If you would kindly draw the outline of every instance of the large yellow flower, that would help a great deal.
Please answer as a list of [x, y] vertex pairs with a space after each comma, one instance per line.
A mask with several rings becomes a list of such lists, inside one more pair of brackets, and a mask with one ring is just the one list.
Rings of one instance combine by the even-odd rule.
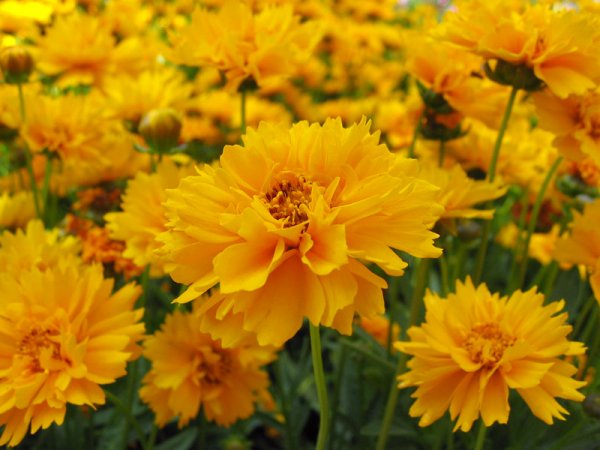
[[600, 303], [600, 230], [598, 226], [600, 223], [600, 201], [596, 199], [593, 203], [586, 205], [582, 213], [575, 212], [571, 228], [570, 234], [562, 236], [557, 242], [554, 253], [554, 257], [560, 262], [570, 264], [580, 264], [586, 266], [590, 272], [590, 283], [596, 298]]
[[410, 371], [399, 377], [400, 387], [417, 386], [412, 396], [417, 399], [410, 409], [411, 417], [421, 417], [419, 425], [426, 426], [437, 420], [449, 409], [452, 420], [458, 419], [454, 428], [468, 431], [480, 415], [487, 427], [495, 422], [507, 423], [510, 409], [508, 401], [509, 389], [515, 389], [527, 404], [535, 416], [552, 425], [554, 418], [563, 420], [568, 411], [557, 402], [555, 398], [582, 401], [584, 396], [577, 390], [586, 384], [571, 377], [577, 372], [577, 368], [560, 358], [565, 355], [582, 355], [585, 350], [582, 344], [566, 339], [573, 328], [566, 324], [567, 313], [558, 313], [564, 308], [564, 300], [544, 305], [544, 297], [533, 289], [526, 292], [517, 291], [508, 297], [491, 294], [485, 285], [475, 288], [468, 278], [465, 283], [457, 282], [455, 293], [443, 299], [428, 291], [424, 299], [427, 311], [425, 321], [421, 326], [408, 329], [410, 341], [397, 343], [396, 348], [414, 357], [408, 363]]
[[262, 123], [257, 130], [249, 129], [244, 138], [244, 146], [226, 146], [220, 161], [222, 168], [205, 167], [198, 175], [185, 178], [176, 190], [168, 191], [167, 211], [168, 231], [159, 236], [167, 260], [165, 267], [175, 281], [192, 285], [177, 300], [181, 302], [193, 300], [218, 282], [227, 297], [220, 306], [221, 314], [230, 309], [244, 314], [244, 328], [257, 333], [259, 343], [278, 345], [293, 336], [307, 316], [312, 323], [333, 327], [349, 335], [355, 310], [366, 317], [382, 313], [384, 308], [381, 290], [387, 284], [361, 263], [376, 263], [389, 274], [401, 275], [407, 264], [391, 249], [399, 249], [419, 257], [438, 257], [441, 251], [432, 245], [436, 235], [429, 230], [443, 209], [435, 202], [436, 188], [426, 182], [404, 175], [397, 157], [379, 142], [379, 133], [369, 134], [370, 124], [364, 120], [346, 129], [338, 118], [322, 125], [300, 122], [291, 127]]
[[139, 288], [129, 284], [112, 295], [113, 281], [103, 279], [101, 266], [81, 268], [68, 266], [51, 268], [43, 272], [36, 268], [23, 272], [16, 277], [3, 273], [0, 277], [0, 289], [2, 296], [0, 311], [0, 423], [4, 426], [0, 445], [17, 446], [31, 426], [31, 433], [47, 428], [53, 423], [63, 424], [67, 404], [95, 406], [105, 402], [104, 393], [99, 385], [111, 383], [126, 373], [126, 364], [138, 351], [136, 343], [143, 336], [144, 326], [138, 322], [142, 315], [142, 310], [133, 310], [133, 305], [140, 292]]
[[144, 354], [152, 363], [152, 367], [145, 377], [140, 392], [141, 399], [146, 402], [155, 413], [157, 424], [162, 427], [174, 417], [178, 417], [178, 427], [185, 426], [189, 421], [197, 416], [201, 407], [206, 418], [223, 426], [228, 426], [240, 419], [249, 417], [254, 411], [256, 402], [262, 400], [269, 402], [271, 398], [268, 392], [269, 379], [267, 374], [261, 367], [274, 359], [273, 349], [248, 343], [234, 348], [223, 348], [218, 340], [213, 339], [209, 334], [199, 330], [201, 317], [197, 312], [187, 313], [176, 311], [167, 317], [160, 331], [146, 339]]
[[532, 71], [534, 76], [546, 84], [552, 92], [563, 98], [574, 93], [582, 94], [587, 90], [594, 87], [600, 76], [600, 57], [597, 51], [597, 43], [600, 38], [600, 21], [594, 15], [581, 12], [563, 10], [559, 11], [552, 10], [548, 4], [531, 5], [527, 2], [519, 2], [519, 9], [509, 2], [501, 0], [476, 0], [478, 1], [461, 2], [457, 12], [449, 13], [444, 17], [441, 34], [449, 41], [472, 51], [488, 59], [502, 61], [514, 66], [523, 66]]
[[294, 15], [292, 6], [267, 7], [255, 15], [250, 6], [240, 0], [228, 0], [216, 13], [201, 8], [194, 11], [189, 25], [171, 36], [173, 47], [170, 58], [175, 62], [192, 66], [215, 66], [226, 74], [229, 90], [236, 90], [245, 79], [251, 78], [260, 86], [294, 74], [298, 65], [307, 59], [321, 36], [316, 24], [312, 22], [300, 23], [300, 17]]
[[122, 256], [132, 259], [138, 267], [144, 267], [150, 264], [152, 275], [163, 275], [162, 264], [154, 251], [161, 245], [155, 239], [161, 232], [165, 231], [165, 211], [162, 204], [166, 198], [166, 190], [177, 186], [183, 177], [190, 175], [194, 172], [192, 167], [186, 166], [179, 168], [172, 160], [166, 159], [158, 165], [156, 173], [150, 174], [140, 172], [133, 180], [129, 181], [127, 189], [123, 197], [122, 207], [123, 211], [110, 213], [105, 216], [107, 227], [110, 231], [113, 239], [125, 241], [127, 247]]
[[600, 167], [600, 89], [595, 89], [583, 95], [572, 95], [565, 99], [560, 99], [547, 92], [533, 95], [540, 127], [556, 134], [553, 144], [572, 161], [580, 162], [587, 157], [591, 158], [596, 165]]

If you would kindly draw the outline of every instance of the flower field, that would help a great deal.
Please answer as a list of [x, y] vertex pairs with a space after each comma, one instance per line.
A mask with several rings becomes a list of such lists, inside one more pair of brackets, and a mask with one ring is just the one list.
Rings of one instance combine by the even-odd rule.
[[460, 0], [455, 1], [329, 0], [0, 0], [0, 446], [37, 450], [463, 450], [588, 450], [600, 448], [600, 3], [596, 1]]

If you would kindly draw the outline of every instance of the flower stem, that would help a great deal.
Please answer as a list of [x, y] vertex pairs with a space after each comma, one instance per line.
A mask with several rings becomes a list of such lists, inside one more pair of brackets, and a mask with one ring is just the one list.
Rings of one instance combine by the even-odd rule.
[[487, 177], [490, 183], [494, 181], [496, 173], [496, 168], [504, 135], [507, 129], [508, 123], [515, 101], [518, 90], [517, 88], [513, 87], [511, 91], [500, 126], [494, 147], [488, 170]]
[[531, 216], [528, 223], [527, 232], [523, 246], [522, 251], [521, 263], [517, 286], [517, 289], [522, 287], [525, 278], [528, 262], [528, 252], [530, 243], [541, 208], [546, 191], [563, 158], [562, 156], [559, 156], [552, 165], [544, 180], [536, 198], [533, 208]]
[[328, 398], [322, 359], [322, 353], [319, 327], [309, 323], [310, 329], [310, 334], [311, 348], [313, 368], [320, 410], [320, 419], [317, 443], [315, 450], [324, 450], [328, 438], [330, 417], [329, 410]]
[[[376, 445], [376, 450], [385, 450], [397, 403], [399, 392], [397, 385], [397, 377], [404, 372], [407, 362], [409, 356], [405, 353], [401, 353], [390, 388], [382, 422]], [[417, 270], [416, 282], [411, 299], [409, 323], [406, 329], [402, 329], [402, 333], [403, 339], [405, 339], [408, 328], [416, 323], [420, 312], [420, 308], [425, 290], [427, 286], [430, 263], [430, 259], [422, 259], [419, 263]]]
[[482, 419], [480, 421], [477, 433], [476, 441], [475, 445], [474, 450], [483, 450], [486, 435], [487, 429]]
[[[510, 93], [509, 97], [495, 143], [487, 174], [487, 178], [490, 183], [494, 181], [496, 174], [496, 168], [503, 140], [518, 91], [517, 87], [513, 87]], [[488, 246], [491, 229], [491, 219], [485, 223], [482, 233], [482, 240], [477, 257], [475, 271], [473, 276], [475, 284], [478, 284], [481, 279], [484, 264]]]
[[[40, 205], [38, 188], [33, 169], [32, 156], [26, 143], [24, 146], [24, 153], [27, 173], [30, 179], [30, 188], [32, 192], [34, 201], [34, 205], [36, 213], [36, 217], [41, 220], [43, 220], [43, 213]], [[24, 96], [22, 82], [17, 84], [18, 91], [20, 116], [22, 127], [25, 123], [26, 117]]]

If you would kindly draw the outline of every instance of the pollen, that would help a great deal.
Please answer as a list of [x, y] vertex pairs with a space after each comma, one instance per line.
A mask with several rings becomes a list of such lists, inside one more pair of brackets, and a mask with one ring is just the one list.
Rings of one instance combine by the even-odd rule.
[[312, 182], [303, 176], [298, 176], [278, 181], [264, 197], [264, 200], [272, 217], [282, 222], [284, 228], [295, 226], [308, 220], [308, 206], [311, 196]]
[[485, 369], [490, 369], [496, 366], [502, 358], [506, 349], [510, 347], [514, 344], [516, 339], [500, 330], [498, 324], [492, 323], [477, 325], [473, 327], [467, 335], [462, 345], [467, 351], [472, 361], [482, 365]]
[[38, 327], [33, 327], [21, 340], [18, 346], [17, 355], [27, 360], [29, 369], [35, 373], [42, 372], [45, 370], [40, 361], [43, 355], [49, 356], [53, 359], [60, 359], [60, 346], [56, 339], [58, 332], [50, 330], [45, 330]]

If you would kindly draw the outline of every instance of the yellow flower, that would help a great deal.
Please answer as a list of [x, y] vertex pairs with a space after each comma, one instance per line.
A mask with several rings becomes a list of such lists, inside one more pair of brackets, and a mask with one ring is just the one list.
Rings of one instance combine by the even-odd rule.
[[171, 159], [165, 159], [158, 166], [155, 174], [139, 173], [129, 183], [122, 200], [122, 212], [113, 212], [105, 215], [105, 219], [112, 238], [121, 241], [125, 241], [126, 248], [122, 256], [132, 259], [139, 268], [151, 264], [151, 274], [157, 276], [164, 274], [162, 264], [155, 252], [160, 245], [155, 239], [160, 233], [166, 230], [166, 221], [163, 203], [167, 197], [166, 189], [176, 188], [181, 179], [193, 173], [193, 168], [189, 166], [179, 168]]
[[458, 12], [448, 13], [445, 17], [440, 34], [449, 41], [488, 59], [499, 61], [515, 67], [520, 66], [531, 72], [519, 81], [524, 82], [533, 82], [537, 79], [545, 83], [553, 93], [563, 98], [574, 93], [581, 94], [594, 87], [600, 76], [600, 60], [596, 45], [600, 36], [600, 22], [595, 15], [572, 11], [554, 11], [547, 5], [531, 5], [526, 2], [519, 2], [520, 8], [516, 8], [508, 2], [501, 0], [485, 1], [480, 0], [459, 3]]
[[442, 209], [434, 200], [437, 190], [425, 181], [395, 173], [397, 157], [379, 142], [379, 133], [371, 134], [366, 120], [345, 129], [338, 118], [322, 125], [300, 122], [291, 127], [262, 123], [257, 130], [249, 129], [244, 138], [244, 146], [226, 146], [220, 160], [222, 168], [205, 167], [195, 176], [184, 178], [177, 189], [167, 192], [168, 231], [157, 238], [164, 243], [165, 267], [175, 281], [192, 286], [176, 300], [183, 302], [193, 300], [217, 283], [227, 298], [220, 306], [222, 311], [244, 312], [244, 329], [257, 333], [259, 343], [279, 345], [294, 335], [307, 316], [312, 323], [333, 327], [349, 335], [355, 310], [369, 318], [384, 311], [381, 289], [387, 284], [361, 263], [376, 263], [389, 274], [401, 275], [407, 264], [391, 249], [399, 249], [419, 257], [438, 257], [441, 251], [432, 245], [436, 234], [429, 231]]
[[600, 200], [595, 200], [594, 202], [586, 205], [582, 213], [575, 212], [570, 234], [560, 238], [556, 244], [554, 256], [559, 262], [571, 264], [580, 264], [586, 266], [590, 272], [590, 283], [596, 298], [600, 303], [600, 232], [598, 225], [600, 222]]
[[267, 7], [257, 14], [253, 14], [252, 9], [245, 3], [239, 0], [228, 0], [216, 13], [201, 8], [194, 11], [189, 25], [171, 36], [171, 40], [174, 48], [170, 56], [174, 62], [193, 66], [215, 66], [226, 74], [228, 90], [236, 90], [245, 79], [252, 78], [260, 87], [281, 78], [286, 78], [293, 74], [297, 66], [307, 59], [320, 37], [319, 29], [315, 23], [311, 22], [300, 23], [300, 17], [294, 15], [291, 4], [278, 7]]
[[59, 229], [45, 230], [41, 220], [31, 220], [24, 230], [18, 230], [14, 233], [6, 231], [0, 235], [0, 273], [10, 274], [16, 277], [24, 270], [30, 270], [34, 268], [41, 270], [50, 269], [67, 265], [71, 266], [81, 264], [78, 254], [81, 248], [79, 240], [71, 236], [64, 236]]
[[595, 89], [581, 96], [572, 95], [565, 99], [560, 99], [547, 92], [533, 95], [540, 127], [555, 134], [554, 145], [571, 160], [580, 162], [587, 157], [591, 158], [596, 165], [600, 165], [600, 89]]
[[0, 290], [3, 294], [0, 309], [0, 407], [0, 424], [4, 425], [0, 445], [16, 446], [31, 427], [31, 433], [47, 428], [53, 423], [62, 425], [68, 404], [96, 406], [105, 403], [105, 395], [99, 385], [111, 383], [126, 373], [126, 364], [138, 350], [136, 344], [143, 334], [143, 324], [138, 322], [142, 315], [142, 310], [133, 310], [133, 305], [140, 292], [139, 288], [129, 284], [112, 295], [113, 281], [103, 279], [101, 266], [95, 266], [79, 269], [72, 266], [50, 268], [44, 272], [36, 268], [23, 272], [16, 277], [3, 273], [0, 277]]
[[3, 192], [0, 196], [0, 227], [12, 228], [25, 226], [29, 221], [35, 217], [35, 210], [33, 197], [32, 193], [23, 191], [10, 196], [8, 192]]
[[555, 398], [582, 401], [585, 396], [576, 390], [587, 384], [571, 378], [578, 369], [560, 358], [565, 355], [582, 355], [585, 350], [582, 344], [566, 339], [573, 328], [566, 324], [567, 313], [560, 313], [564, 306], [564, 300], [544, 305], [544, 297], [533, 289], [525, 292], [517, 291], [508, 297], [491, 294], [485, 284], [475, 288], [469, 278], [465, 283], [457, 282], [455, 293], [443, 299], [430, 292], [425, 295], [426, 317], [423, 325], [407, 330], [411, 341], [394, 344], [399, 350], [413, 356], [407, 365], [411, 370], [399, 377], [400, 387], [418, 386], [412, 396], [416, 399], [409, 412], [412, 417], [421, 417], [419, 425], [426, 426], [437, 420], [449, 409], [452, 420], [458, 419], [454, 427], [468, 432], [479, 415], [487, 427], [495, 422], [508, 423], [510, 407], [508, 401], [509, 389], [515, 389], [537, 418], [552, 425], [554, 418], [562, 420], [568, 412]]
[[495, 210], [482, 210], [473, 208], [476, 204], [496, 199], [505, 194], [507, 188], [501, 180], [497, 180], [491, 183], [486, 180], [479, 181], [469, 178], [463, 168], [455, 163], [450, 169], [442, 168], [431, 162], [424, 162], [415, 166], [414, 175], [440, 188], [436, 201], [446, 208], [440, 219], [463, 218], [475, 218], [492, 219]]
[[178, 70], [168, 67], [159, 67], [152, 70], [144, 72], [134, 77], [121, 75], [106, 79], [102, 89], [107, 98], [106, 106], [115, 117], [129, 120], [137, 124], [142, 116], [152, 109], [173, 107], [179, 110], [191, 93], [191, 85], [185, 81], [184, 75]]
[[38, 24], [48, 24], [51, 19], [53, 11], [51, 6], [38, 1], [24, 0], [5, 0], [0, 3], [0, 27], [3, 31], [24, 34], [34, 34]]
[[[481, 69], [481, 63], [480, 58], [463, 49], [454, 47], [443, 42], [436, 42], [430, 39], [422, 38], [415, 32], [410, 38], [408, 66], [409, 72], [415, 77], [428, 89], [441, 96], [452, 108], [467, 116], [480, 120], [489, 126], [497, 127], [508, 95], [507, 89], [484, 78]], [[452, 60], [452, 64], [447, 63]]]
[[94, 16], [75, 12], [67, 16], [58, 17], [51, 27], [47, 29], [45, 35], [37, 41], [38, 48], [37, 68], [42, 72], [50, 76], [59, 75], [59, 85], [101, 85], [106, 75], [113, 73], [136, 73], [148, 65], [155, 48], [149, 41], [142, 42], [139, 37], [127, 38], [117, 44], [109, 24]]
[[269, 379], [267, 374], [261, 367], [274, 359], [273, 349], [249, 343], [235, 348], [223, 348], [218, 340], [214, 340], [210, 335], [199, 330], [201, 316], [195, 312], [189, 313], [176, 311], [167, 317], [160, 331], [147, 338], [144, 344], [144, 356], [151, 361], [152, 367], [143, 380], [140, 397], [155, 412], [157, 424], [162, 427], [173, 418], [178, 417], [178, 424], [181, 428], [198, 415], [201, 406], [206, 418], [222, 426], [228, 426], [240, 419], [246, 418], [253, 414], [256, 402], [262, 400], [271, 400], [268, 391]]
[[47, 151], [56, 153], [63, 159], [74, 157], [84, 163], [94, 164], [106, 158], [107, 136], [122, 131], [118, 122], [108, 120], [104, 112], [102, 103], [95, 97], [76, 95], [66, 95], [58, 97], [39, 96], [36, 98], [30, 97], [26, 105], [27, 113], [26, 119], [21, 129], [21, 133], [32, 152], [40, 152]]

